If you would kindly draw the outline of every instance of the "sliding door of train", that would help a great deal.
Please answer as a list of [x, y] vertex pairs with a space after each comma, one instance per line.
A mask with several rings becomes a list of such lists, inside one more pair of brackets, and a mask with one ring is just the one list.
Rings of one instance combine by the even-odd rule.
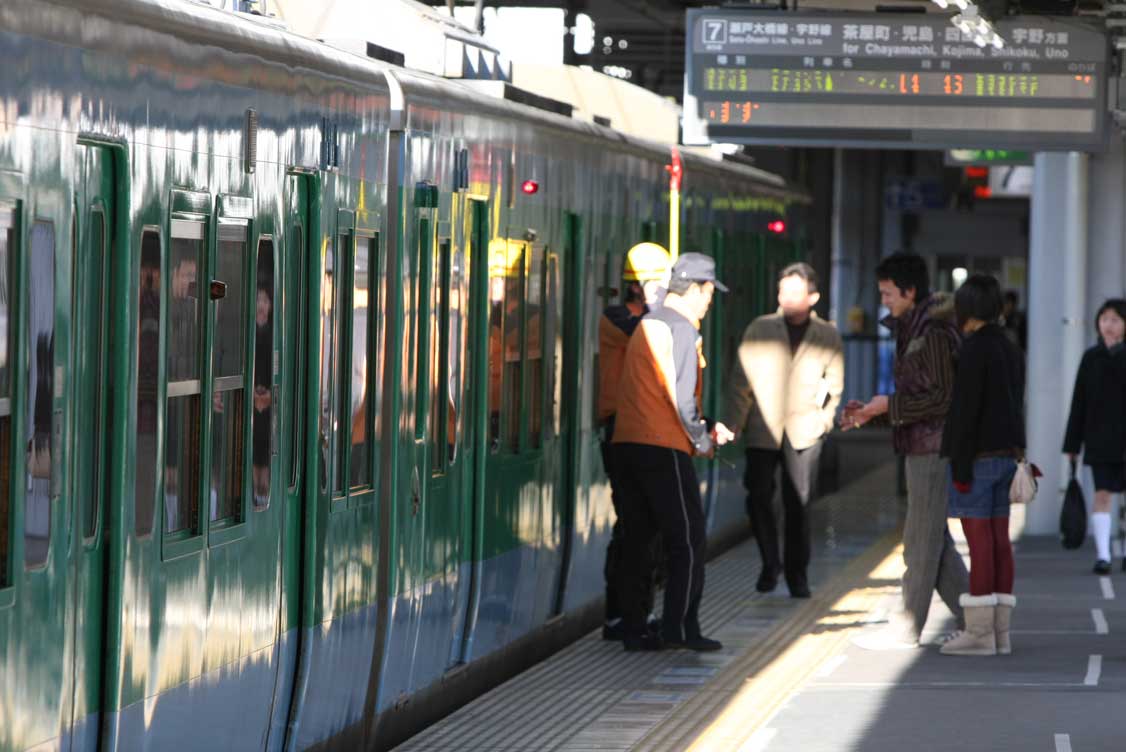
[[97, 749], [103, 682], [102, 652], [104, 639], [105, 525], [108, 514], [120, 515], [120, 510], [107, 508], [110, 440], [106, 429], [115, 396], [110, 378], [110, 302], [109, 265], [115, 246], [115, 173], [114, 152], [101, 146], [78, 146], [77, 241], [72, 270], [71, 292], [72, 332], [71, 404], [69, 449], [64, 456], [70, 467], [71, 537], [73, 580], [72, 596], [74, 648], [72, 654], [74, 748]]
[[[494, 234], [487, 247], [487, 284], [473, 287], [487, 296], [487, 361], [486, 430], [482, 447], [485, 454], [478, 592], [471, 658], [486, 655], [546, 621], [555, 612], [560, 560], [557, 479], [548, 475], [548, 455], [557, 452], [558, 442], [554, 406], [549, 404], [549, 386], [552, 395], [557, 351], [546, 352], [544, 341], [556, 342], [557, 315], [546, 306], [548, 278], [558, 278], [557, 250], [530, 228], [511, 228]], [[557, 302], [558, 294], [551, 290], [551, 303]]]

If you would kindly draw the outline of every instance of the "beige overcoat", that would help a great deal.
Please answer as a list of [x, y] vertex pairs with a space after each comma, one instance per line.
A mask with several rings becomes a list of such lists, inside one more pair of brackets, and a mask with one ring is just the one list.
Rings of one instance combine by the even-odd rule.
[[737, 433], [742, 432], [746, 445], [751, 448], [780, 449], [784, 434], [795, 449], [801, 450], [812, 446], [833, 428], [834, 416], [843, 391], [844, 377], [843, 343], [836, 327], [813, 314], [808, 328], [796, 352], [792, 354], [785, 322], [781, 312], [756, 318], [748, 327], [739, 346], [726, 393], [726, 425]]

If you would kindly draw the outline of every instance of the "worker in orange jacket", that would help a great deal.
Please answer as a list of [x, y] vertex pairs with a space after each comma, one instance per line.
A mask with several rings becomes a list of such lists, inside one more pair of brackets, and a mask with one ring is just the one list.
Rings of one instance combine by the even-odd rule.
[[[614, 457], [613, 438], [622, 367], [629, 339], [643, 316], [660, 304], [668, 284], [670, 261], [669, 253], [657, 243], [643, 242], [632, 247], [626, 254], [623, 272], [623, 302], [606, 308], [599, 322], [599, 372], [598, 417], [602, 432], [601, 448], [604, 467], [611, 486], [612, 501], [617, 519], [621, 516], [618, 501], [623, 492]], [[603, 639], [620, 640], [623, 636], [622, 613], [617, 585], [622, 549], [621, 523], [616, 519], [612, 529], [604, 566], [605, 588], [605, 622], [603, 628]], [[650, 569], [644, 586], [649, 594], [645, 601], [646, 613], [652, 609], [653, 578]]]

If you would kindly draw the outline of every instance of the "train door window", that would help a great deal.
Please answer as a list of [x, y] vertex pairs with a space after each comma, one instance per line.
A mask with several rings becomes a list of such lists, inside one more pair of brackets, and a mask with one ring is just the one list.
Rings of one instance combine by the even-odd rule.
[[448, 390], [448, 379], [450, 331], [448, 324], [450, 313], [450, 259], [451, 245], [449, 239], [442, 239], [438, 246], [437, 271], [437, 284], [433, 285], [428, 317], [431, 321], [430, 366], [430, 404], [429, 425], [431, 468], [433, 472], [439, 473], [445, 470], [449, 437], [449, 419], [452, 414], [451, 396]]
[[510, 450], [515, 453], [520, 451], [521, 445], [520, 429], [522, 421], [523, 359], [525, 320], [526, 313], [524, 296], [526, 272], [525, 249], [524, 244], [508, 242], [508, 260], [505, 281], [504, 348], [503, 398], [502, 413], [506, 418], [505, 431]]
[[502, 380], [504, 368], [504, 337], [503, 328], [506, 304], [506, 293], [505, 274], [506, 270], [507, 244], [503, 239], [492, 240], [489, 249], [488, 387], [489, 435], [491, 451], [499, 450], [501, 425], [500, 421]]
[[56, 257], [54, 224], [46, 221], [36, 221], [31, 228], [28, 261], [28, 289], [35, 293], [28, 296], [27, 328], [26, 332], [29, 351], [29, 368], [26, 397], [26, 429], [27, 475], [24, 524], [25, 542], [25, 566], [32, 567], [43, 565], [47, 559], [49, 545], [54, 437], [53, 424], [55, 381], [54, 346], [55, 322], [55, 275]]
[[544, 359], [543, 354], [545, 338], [544, 328], [546, 320], [543, 302], [544, 266], [544, 248], [537, 244], [531, 247], [526, 302], [527, 340], [527, 379], [529, 383], [528, 401], [529, 425], [528, 430], [529, 444], [530, 448], [539, 448], [542, 444], [544, 389]]
[[352, 488], [370, 486], [372, 482], [373, 415], [371, 410], [373, 398], [369, 368], [371, 363], [369, 358], [373, 320], [372, 312], [375, 301], [372, 294], [371, 263], [375, 248], [375, 239], [367, 236], [356, 236], [354, 248], [352, 290], [352, 348], [349, 413], [351, 430], [350, 445], [350, 484]]
[[0, 205], [0, 589], [8, 585], [11, 548], [10, 526], [11, 522], [11, 479], [10, 475], [12, 414], [10, 358], [13, 286], [11, 277], [12, 259], [15, 254], [17, 237], [17, 212], [13, 207]]
[[274, 244], [271, 239], [261, 239], [258, 244], [256, 271], [256, 294], [254, 304], [254, 379], [252, 433], [253, 496], [255, 509], [263, 509], [269, 506], [271, 486], [271, 463], [273, 452], [274, 422], [278, 406], [274, 404], [274, 321], [275, 297]]
[[212, 418], [211, 429], [210, 520], [238, 522], [242, 519], [244, 489], [245, 435], [246, 302], [248, 255], [247, 225], [240, 223], [224, 223], [219, 225], [217, 254], [214, 279], [225, 283], [225, 293], [215, 303], [216, 308], [212, 350], [213, 383], [211, 399]]
[[[206, 223], [172, 219], [171, 224], [167, 318], [166, 377], [168, 381], [165, 424], [164, 503], [164, 533], [198, 534], [198, 518], [201, 433], [201, 392], [200, 359], [202, 302], [201, 297], [204, 287], [201, 281], [205, 243]], [[159, 300], [150, 315], [159, 322]], [[154, 284], [159, 289], [159, 258], [153, 272], [158, 280]], [[152, 353], [158, 352], [159, 341], [151, 341]], [[145, 359], [145, 342], [142, 338], [140, 358]], [[146, 266], [143, 250], [142, 269]]]
[[[107, 288], [105, 276], [106, 236], [106, 224], [104, 212], [99, 209], [91, 212], [87, 253], [88, 268], [99, 277], [86, 287], [93, 294], [86, 310], [90, 312], [98, 311], [105, 318], [104, 292]], [[103, 424], [103, 409], [106, 403], [104, 378], [106, 361], [104, 327], [95, 324], [90, 331], [94, 340], [89, 351], [98, 355], [92, 380], [80, 387], [83, 391], [83, 399], [88, 399], [93, 407], [93, 426], [98, 431]], [[84, 510], [83, 525], [83, 535], [86, 540], [95, 536], [102, 499], [104, 480], [102, 466], [103, 436], [93, 437], [91, 458], [94, 470], [94, 486]], [[75, 284], [73, 294], [77, 295], [79, 285]], [[76, 260], [75, 269], [80, 268]]]
[[[161, 290], [161, 241], [157, 230], [146, 229], [142, 234], [138, 291], [138, 354], [137, 373], [135, 474], [134, 483], [134, 529], [137, 536], [146, 536], [152, 533], [153, 527], [157, 472], [157, 421], [159, 354], [161, 333], [160, 324]], [[170, 317], [175, 307], [174, 299], [169, 305]], [[168, 483], [169, 472], [166, 465], [165, 478]]]
[[465, 324], [465, 305], [467, 300], [466, 279], [464, 271], [467, 262], [463, 244], [451, 245], [448, 260], [449, 274], [447, 316], [448, 347], [447, 358], [447, 386], [449, 398], [449, 409], [446, 440], [448, 452], [448, 463], [453, 464], [457, 458], [464, 369], [465, 338], [468, 334]]
[[[296, 262], [292, 264], [293, 270], [286, 274], [294, 277], [295, 284], [286, 288], [298, 291], [291, 299], [287, 292], [285, 299], [287, 323], [291, 326], [290, 331], [296, 335], [294, 339], [285, 343], [285, 350], [288, 355], [287, 373], [292, 374], [293, 382], [288, 387], [292, 396], [296, 398], [302, 392], [304, 367], [301, 357], [306, 339], [304, 335], [305, 319], [304, 296], [301, 291], [305, 289], [303, 282], [306, 256], [305, 233], [301, 223], [293, 226], [294, 250], [287, 255]], [[287, 429], [289, 438], [286, 461], [290, 488], [295, 490], [298, 482], [298, 460], [303, 439], [299, 434], [301, 416], [298, 409], [289, 409], [290, 424]], [[302, 403], [298, 398], [294, 404]], [[288, 260], [285, 266], [288, 270], [289, 264]]]
[[328, 479], [333, 476], [333, 448], [336, 438], [335, 381], [337, 349], [337, 321], [336, 258], [332, 241], [326, 239], [321, 296], [321, 351], [320, 355], [321, 371], [321, 429], [320, 443], [322, 455], [321, 472], [321, 489], [327, 492], [329, 484]]

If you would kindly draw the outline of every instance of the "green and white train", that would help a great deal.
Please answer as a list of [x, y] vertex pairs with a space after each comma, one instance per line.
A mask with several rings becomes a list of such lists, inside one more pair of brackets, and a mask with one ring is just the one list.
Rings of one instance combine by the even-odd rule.
[[[669, 149], [315, 43], [246, 17], [179, 0], [3, 0], [0, 11], [0, 750], [384, 748], [501, 677], [590, 628], [599, 615], [604, 551], [613, 517], [595, 422], [598, 316], [614, 298], [624, 251], [638, 240], [667, 240]], [[718, 410], [724, 371], [745, 324], [769, 307], [777, 268], [800, 256], [800, 239], [767, 231], [771, 222], [800, 226], [806, 194], [762, 171], [686, 154], [682, 246], [714, 254], [732, 288], [706, 320], [708, 408]], [[745, 529], [739, 473], [715, 459], [699, 463], [713, 539]]]

